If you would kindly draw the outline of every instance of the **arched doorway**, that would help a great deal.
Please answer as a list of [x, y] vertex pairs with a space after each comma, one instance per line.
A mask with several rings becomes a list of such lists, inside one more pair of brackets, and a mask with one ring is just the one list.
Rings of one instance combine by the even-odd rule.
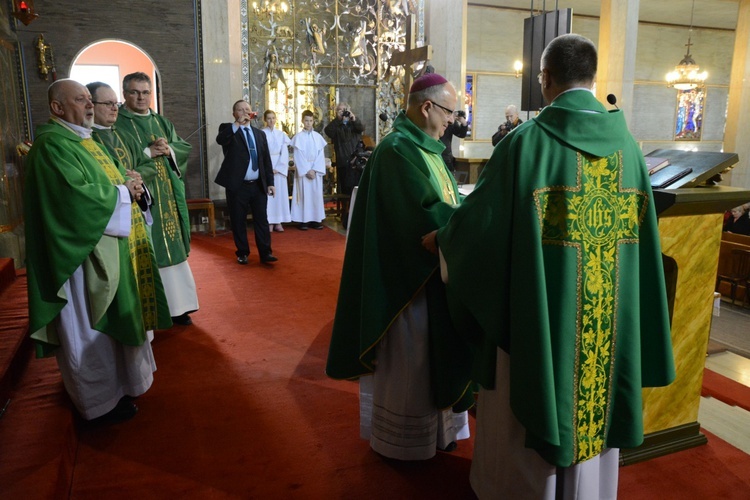
[[122, 90], [122, 78], [127, 74], [140, 71], [145, 73], [151, 77], [153, 84], [153, 88], [151, 108], [158, 112], [160, 111], [160, 85], [156, 67], [150, 56], [144, 51], [132, 43], [119, 40], [101, 40], [84, 47], [75, 57], [71, 66], [70, 77], [80, 83], [85, 84], [95, 81], [101, 81], [111, 86], [117, 94], [119, 101], [123, 101]]

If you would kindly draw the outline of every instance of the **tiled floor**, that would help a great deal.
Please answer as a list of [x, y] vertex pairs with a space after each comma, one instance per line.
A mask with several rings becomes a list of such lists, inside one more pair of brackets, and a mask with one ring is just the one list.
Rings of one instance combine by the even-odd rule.
[[[700, 406], [698, 419], [702, 427], [750, 455], [750, 412], [741, 408], [729, 405], [713, 398], [702, 397]], [[750, 387], [750, 360], [731, 352], [727, 351], [708, 356], [706, 362], [706, 368]]]

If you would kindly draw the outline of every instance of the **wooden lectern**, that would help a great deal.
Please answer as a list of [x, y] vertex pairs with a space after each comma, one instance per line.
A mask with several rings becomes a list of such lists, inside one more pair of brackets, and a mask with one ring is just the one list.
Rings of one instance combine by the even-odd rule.
[[724, 211], [750, 200], [750, 190], [710, 185], [720, 173], [732, 167], [738, 160], [736, 153], [693, 152], [677, 150], [657, 150], [647, 155], [669, 159], [670, 165], [692, 170], [663, 189], [654, 189], [654, 199], [659, 220], [659, 228], [670, 308], [671, 330], [676, 369], [676, 380], [667, 387], [643, 389], [643, 400], [645, 441], [639, 448], [620, 450], [620, 465], [627, 465], [707, 443], [697, 423], [704, 366], [713, 310], [713, 296], [716, 279]]
[[475, 184], [488, 159], [468, 158], [456, 157], [456, 172], [467, 172], [467, 178], [465, 182], [469, 184]]

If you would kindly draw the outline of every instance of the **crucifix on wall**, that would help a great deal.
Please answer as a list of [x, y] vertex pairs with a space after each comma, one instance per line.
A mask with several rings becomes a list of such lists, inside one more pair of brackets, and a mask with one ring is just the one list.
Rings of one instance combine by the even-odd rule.
[[405, 50], [393, 53], [389, 61], [389, 71], [391, 66], [404, 66], [405, 77], [404, 86], [405, 96], [411, 86], [412, 80], [412, 75], [411, 66], [416, 63], [429, 61], [432, 56], [432, 48], [429, 44], [421, 47], [416, 47], [416, 19], [412, 14], [407, 17]]

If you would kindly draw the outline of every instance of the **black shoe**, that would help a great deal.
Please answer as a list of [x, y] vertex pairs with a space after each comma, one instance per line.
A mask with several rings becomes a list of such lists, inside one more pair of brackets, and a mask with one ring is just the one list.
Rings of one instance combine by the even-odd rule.
[[186, 326], [194, 324], [193, 323], [191, 319], [188, 314], [189, 313], [185, 313], [177, 317], [172, 317], [172, 321], [174, 324]]
[[457, 442], [453, 441], [447, 444], [445, 448], [442, 448], [438, 447], [439, 450], [446, 452], [453, 452], [457, 447]]
[[123, 397], [113, 409], [107, 413], [91, 421], [113, 423], [126, 421], [134, 417], [138, 413], [138, 408], [131, 400], [127, 400]]
[[323, 224], [319, 223], [310, 223], [310, 227], [317, 230], [321, 230], [324, 228]]
[[271, 254], [269, 254], [266, 256], [261, 258], [261, 262], [264, 263], [269, 263], [278, 261], [278, 258]]
[[308, 224], [306, 223], [300, 223], [298, 227], [298, 229], [303, 230], [307, 230], [308, 228]]
[[248, 263], [248, 258], [245, 254], [244, 256], [238, 256], [237, 259], [238, 264], [245, 265], [249, 264]]

